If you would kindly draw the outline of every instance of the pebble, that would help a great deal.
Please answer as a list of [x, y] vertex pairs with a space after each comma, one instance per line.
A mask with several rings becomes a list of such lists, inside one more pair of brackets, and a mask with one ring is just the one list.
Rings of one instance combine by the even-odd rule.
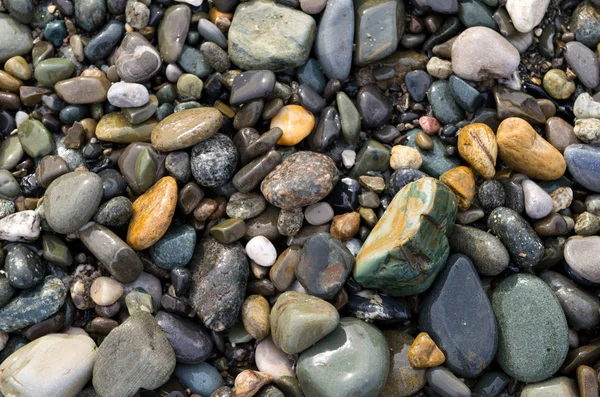
[[25, 289], [32, 287], [41, 282], [44, 276], [45, 268], [37, 254], [26, 246], [21, 244], [12, 246], [8, 249], [4, 260], [4, 268], [6, 272], [8, 281], [14, 288]]
[[467, 386], [451, 372], [447, 369], [443, 367], [436, 367], [428, 370], [426, 374], [427, 383], [430, 385], [433, 391], [443, 397], [467, 397], [471, 396], [471, 392]]
[[172, 151], [186, 148], [197, 144], [210, 138], [218, 131], [221, 126], [222, 120], [221, 115], [215, 108], [202, 108], [190, 109], [175, 113], [162, 120], [152, 131], [152, 143], [159, 151]]
[[548, 0], [508, 0], [506, 4], [506, 9], [516, 30], [522, 33], [527, 33], [533, 30], [533, 28], [540, 24], [542, 21], [550, 3]]
[[[194, 255], [190, 263], [190, 269], [192, 273], [192, 283], [190, 295], [190, 302], [205, 326], [211, 330], [219, 332], [231, 327], [235, 322], [239, 315], [243, 301], [249, 272], [248, 261], [243, 247], [238, 243], [224, 245], [212, 238], [207, 238], [202, 240], [197, 244]], [[229, 286], [223, 293], [218, 301], [214, 299], [214, 285], [225, 285]]]
[[543, 180], [553, 180], [558, 178], [563, 175], [566, 169], [566, 165], [565, 160], [558, 150], [540, 136], [527, 121], [516, 117], [506, 119], [499, 125], [496, 137], [500, 158], [511, 168], [532, 178]]
[[96, 362], [93, 370], [93, 387], [101, 395], [132, 397], [142, 388], [151, 390], [157, 388], [166, 382], [175, 368], [175, 355], [167, 338], [152, 315], [143, 311], [137, 311], [120, 325], [109, 333], [100, 346]]
[[594, 119], [583, 119], [575, 121], [575, 126], [573, 130], [574, 135], [578, 138], [578, 140], [584, 143], [600, 143], [600, 132], [598, 132], [598, 128], [600, 128], [600, 120]]
[[258, 340], [265, 338], [269, 333], [270, 328], [269, 319], [270, 306], [267, 300], [263, 296], [257, 295], [252, 295], [247, 297], [242, 306], [241, 316], [245, 330], [255, 339]]
[[528, 385], [522, 390], [521, 395], [523, 397], [537, 397], [545, 394], [558, 395], [566, 397], [577, 397], [579, 394], [576, 387], [575, 382], [571, 379], [564, 377], [556, 377], [558, 378], [553, 378], [546, 381]]
[[273, 340], [269, 337], [262, 340], [256, 347], [255, 356], [256, 366], [261, 372], [272, 376], [274, 380], [286, 376], [295, 377], [295, 373], [292, 367], [292, 363], [288, 356], [274, 344]]
[[479, 274], [490, 276], [495, 276], [500, 274], [508, 267], [510, 259], [509, 253], [500, 240], [491, 234], [479, 229], [469, 226], [455, 225], [452, 232], [448, 238], [451, 251], [467, 255], [473, 262]]
[[[419, 322], [421, 330], [428, 333], [444, 353], [446, 357], [445, 365], [457, 376], [469, 378], [475, 378], [488, 366], [496, 355], [497, 329], [494, 313], [485, 293], [473, 264], [467, 256], [457, 254], [449, 257], [445, 267], [441, 271], [432, 287], [428, 291], [423, 302], [419, 316]], [[451, 311], [453, 316], [443, 315]]]
[[131, 201], [127, 198], [122, 196], [118, 196], [100, 205], [94, 216], [94, 221], [102, 225], [116, 227], [122, 227], [128, 224], [133, 212]]
[[19, 140], [24, 151], [33, 158], [42, 157], [51, 153], [55, 148], [54, 143], [49, 131], [46, 128], [39, 120], [27, 120], [19, 125], [18, 130], [18, 134]]
[[[498, 33], [489, 28], [481, 26], [469, 28], [462, 32], [454, 42], [452, 46], [452, 67], [455, 74], [459, 77], [463, 79], [475, 81], [480, 81], [492, 78], [507, 78], [516, 70], [520, 61], [519, 51], [516, 50], [513, 45]], [[484, 53], [478, 50], [484, 47], [488, 49]]]
[[[363, 245], [356, 259], [354, 278], [361, 286], [376, 288], [395, 296], [409, 295], [421, 292], [428, 289], [447, 258], [449, 251], [448, 241], [444, 233], [453, 222], [458, 208], [454, 196], [446, 186], [431, 178], [422, 178], [405, 186], [394, 198], [381, 218]], [[427, 265], [416, 268], [410, 255], [421, 255], [422, 251], [427, 252]], [[388, 257], [390, 250], [404, 250], [406, 255], [390, 261]], [[415, 199], [421, 203], [417, 211], [407, 211], [408, 203]], [[395, 219], [400, 223], [415, 224], [410, 228], [397, 228], [397, 222], [391, 222]], [[420, 222], [424, 213], [432, 219], [425, 224]], [[382, 235], [387, 236], [385, 246], [378, 243]], [[394, 228], [390, 229], [392, 223], [396, 224]], [[422, 239], [427, 235], [427, 243]], [[438, 225], [430, 229], [433, 224]]]
[[337, 328], [340, 316], [334, 306], [323, 300], [313, 296], [291, 291], [284, 293], [278, 297], [271, 311], [270, 319], [271, 333], [275, 345], [288, 355], [302, 352]]
[[257, 393], [263, 386], [271, 382], [272, 378], [270, 375], [263, 374], [260, 372], [252, 370], [244, 370], [236, 377], [235, 382], [235, 390], [236, 396], [243, 397], [251, 397]]
[[19, 242], [34, 241], [39, 237], [41, 220], [38, 214], [35, 211], [27, 210], [7, 215], [0, 220], [0, 239], [6, 241]]
[[544, 191], [541, 187], [531, 180], [526, 180], [522, 182], [524, 194], [525, 211], [530, 218], [535, 219], [540, 219], [550, 214], [553, 210], [553, 201], [549, 194]]
[[81, 76], [65, 80], [63, 80], [55, 84], [54, 88], [57, 94], [61, 99], [70, 104], [90, 104], [98, 102], [104, 102], [107, 98], [107, 94], [110, 87], [110, 82], [104, 78]]
[[557, 149], [560, 153], [564, 153], [564, 151], [570, 144], [581, 143], [573, 131], [573, 126], [562, 119], [558, 117], [551, 117], [546, 120], [545, 127], [545, 135], [548, 142]]
[[177, 187], [175, 179], [167, 176], [162, 178], [152, 186], [153, 187], [133, 202], [133, 215], [129, 224], [127, 235], [127, 242], [133, 249], [140, 250], [145, 249], [155, 244], [166, 232], [170, 224], [175, 211], [177, 200]]
[[45, 219], [54, 231], [65, 234], [76, 231], [91, 219], [101, 201], [103, 192], [101, 179], [95, 174], [88, 172], [72, 172], [63, 175], [54, 180], [47, 189], [44, 196], [44, 203]]
[[99, 277], [93, 281], [90, 290], [90, 296], [97, 305], [104, 306], [109, 306], [117, 302], [123, 293], [123, 288], [121, 284], [115, 280], [108, 277]]
[[372, 84], [369, 84], [362, 87], [357, 94], [356, 105], [362, 118], [362, 125], [366, 128], [376, 128], [388, 123], [392, 115], [392, 104], [389, 98], [384, 95], [378, 87]]
[[[352, 61], [353, 44], [355, 28], [355, 13], [352, 1], [348, 0], [339, 0], [335, 1], [328, 1], [325, 9], [319, 23], [315, 38], [315, 53], [325, 75], [331, 79], [346, 80], [350, 72]], [[357, 27], [357, 40], [360, 44], [361, 33], [360, 24]], [[362, 46], [357, 45], [357, 53], [361, 53]], [[361, 12], [357, 10], [357, 15]]]
[[494, 291], [492, 298], [492, 304], [498, 323], [499, 338], [497, 359], [501, 367], [509, 376], [524, 382], [537, 382], [548, 378], [558, 370], [565, 359], [568, 349], [567, 322], [558, 300], [547, 285], [537, 277], [526, 274], [515, 274], [507, 278], [498, 285]]
[[[384, 336], [377, 328], [358, 319], [352, 318], [343, 318], [336, 329], [300, 355], [297, 366], [297, 375], [302, 389], [306, 394], [327, 397], [343, 395], [353, 395], [357, 397], [366, 397], [380, 394], [385, 386], [390, 364], [388, 346]], [[367, 350], [371, 353], [367, 355], [360, 353]], [[340, 377], [341, 373], [347, 376]]]
[[206, 187], [217, 187], [225, 184], [230, 181], [236, 168], [238, 161], [238, 155], [237, 150], [230, 138], [222, 134], [217, 134], [193, 146], [190, 159], [192, 174], [199, 185]]
[[573, 93], [576, 87], [574, 82], [569, 80], [565, 72], [559, 69], [551, 69], [544, 75], [543, 82], [543, 86], [546, 91], [552, 97], [556, 99], [566, 99], [570, 97]]
[[275, 262], [277, 258], [277, 253], [275, 248], [269, 240], [263, 236], [256, 236], [251, 239], [246, 245], [245, 249], [246, 253], [250, 259], [259, 265], [264, 267], [268, 267], [272, 266]]
[[426, 332], [420, 332], [414, 340], [408, 351], [408, 360], [411, 366], [415, 368], [421, 369], [439, 366], [445, 362], [446, 358], [444, 354]]
[[[237, 8], [228, 33], [228, 53], [233, 63], [244, 70], [267, 70], [278, 71], [303, 65], [307, 61], [316, 33], [316, 23], [312, 17], [297, 10], [275, 3], [263, 0], [240, 4]], [[272, 23], [262, 24], [263, 20], [277, 21]]]
[[598, 176], [598, 160], [600, 157], [600, 147], [595, 145], [573, 144], [565, 148], [564, 156], [569, 172], [578, 183], [587, 188], [595, 192], [600, 192], [600, 179]]
[[210, 355], [213, 349], [213, 342], [205, 328], [196, 322], [163, 311], [158, 311], [155, 317], [159, 327], [161, 328], [174, 351], [177, 363], [190, 364], [196, 364], [205, 361]]
[[415, 338], [405, 333], [395, 330], [384, 330], [383, 333], [389, 347], [390, 361], [390, 367], [386, 383], [381, 395], [383, 397], [407, 397], [419, 391], [425, 384], [425, 371], [421, 369], [416, 369], [411, 366], [408, 356], [408, 352]]
[[419, 169], [422, 163], [422, 159], [420, 153], [417, 149], [411, 147], [399, 145], [395, 145], [397, 146], [392, 147], [390, 159], [390, 167], [395, 170], [401, 168], [410, 168]]
[[149, 94], [146, 88], [142, 85], [137, 83], [117, 82], [111, 86], [107, 93], [107, 99], [111, 105], [122, 108], [130, 108], [144, 106], [149, 100]]
[[33, 46], [33, 42], [30, 29], [26, 26], [17, 21], [7, 14], [4, 13], [0, 15], [0, 35], [3, 37], [11, 37], [11, 40], [5, 40], [0, 47], [0, 62], [4, 62], [15, 56], [27, 55], [31, 50]]
[[564, 257], [566, 262], [577, 275], [590, 282], [595, 283], [600, 282], [600, 272], [596, 270], [597, 258], [598, 258], [596, 244], [600, 241], [600, 237], [596, 236], [589, 236], [591, 237], [575, 238], [569, 239], [564, 246]]
[[[69, 397], [78, 396], [81, 391], [92, 377], [92, 371], [98, 352], [96, 344], [88, 335], [49, 334], [39, 338], [19, 349], [5, 359], [0, 367], [0, 391], [5, 395], [25, 396], [36, 395], [41, 390], [50, 395]], [[54, 361], [53, 365], [47, 364]]]
[[[125, 82], [132, 83], [142, 83], [147, 81], [159, 71], [162, 65], [162, 61], [159, 53], [146, 39], [143, 35], [137, 32], [130, 32], [125, 35], [118, 50], [118, 56], [115, 63], [119, 77]], [[163, 43], [159, 42], [159, 45]]]
[[164, 235], [153, 245], [149, 248], [149, 253], [154, 263], [158, 266], [167, 270], [171, 270], [178, 267], [182, 267], [188, 264], [192, 257], [196, 240], [196, 231], [190, 225], [171, 225]]
[[204, 396], [209, 396], [224, 384], [223, 379], [217, 369], [208, 363], [198, 363], [200, 364], [188, 365], [179, 364], [175, 369], [175, 376], [180, 380], [182, 384], [189, 388], [191, 392]]
[[583, 44], [577, 41], [572, 41], [566, 44], [565, 59], [567, 63], [576, 75], [583, 85], [589, 88], [596, 87], [600, 80], [600, 65], [592, 50], [591, 50]]
[[495, 174], [495, 168], [498, 149], [494, 133], [488, 126], [482, 123], [472, 123], [461, 129], [458, 135], [458, 149], [460, 156], [479, 172], [480, 175], [487, 179], [492, 178]]
[[158, 38], [159, 50], [164, 62], [170, 64], [176, 62], [182, 53], [185, 41], [184, 39], [187, 35], [191, 19], [191, 9], [183, 4], [178, 4], [170, 7], [166, 10], [158, 28]]

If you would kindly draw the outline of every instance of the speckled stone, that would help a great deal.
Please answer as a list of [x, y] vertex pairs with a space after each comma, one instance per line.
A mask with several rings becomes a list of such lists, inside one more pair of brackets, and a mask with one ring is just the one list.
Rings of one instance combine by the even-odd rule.
[[[190, 302], [203, 322], [209, 329], [219, 332], [229, 328], [233, 325], [239, 316], [245, 293], [249, 270], [248, 260], [241, 244], [237, 243], [225, 245], [212, 238], [207, 238], [200, 241], [196, 246], [190, 265], [193, 277], [190, 295]], [[214, 299], [216, 290], [222, 290], [219, 300]], [[228, 285], [227, 289], [223, 290], [219, 286]]]
[[351, 396], [360, 397], [367, 397], [380, 395], [385, 385], [390, 363], [390, 358], [387, 343], [382, 333], [374, 326], [355, 318], [342, 318], [338, 327], [330, 334], [300, 355], [297, 366], [297, 376], [304, 394], [325, 397]]
[[191, 225], [172, 225], [163, 236], [149, 249], [149, 253], [155, 264], [164, 269], [171, 270], [177, 267], [186, 266], [192, 257], [196, 240], [196, 231]]
[[507, 278], [498, 285], [494, 291], [492, 298], [492, 304], [498, 323], [499, 338], [497, 360], [504, 371], [513, 378], [525, 382], [535, 382], [543, 380], [549, 377], [559, 369], [566, 357], [569, 348], [567, 323], [565, 316], [558, 300], [550, 288], [543, 281], [536, 277], [528, 274], [515, 274]]
[[457, 376], [469, 378], [476, 378], [491, 362], [496, 354], [497, 342], [497, 330], [495, 317], [490, 303], [485, 293], [478, 275], [470, 259], [462, 254], [456, 254], [449, 257], [447, 263], [426, 295], [421, 306], [419, 318], [420, 331], [427, 332], [446, 356], [445, 365]]
[[328, 195], [333, 189], [339, 178], [337, 167], [330, 157], [313, 152], [301, 151], [286, 157], [283, 162], [262, 181], [261, 190], [265, 198], [272, 204], [283, 209], [291, 210], [316, 203]]
[[448, 238], [451, 251], [466, 255], [473, 261], [476, 268], [481, 275], [494, 276], [498, 275], [504, 271], [509, 265], [510, 257], [507, 250], [499, 239], [493, 235], [482, 230], [473, 227], [460, 225], [455, 225], [452, 232]]
[[231, 218], [238, 218], [244, 220], [251, 219], [261, 214], [266, 208], [266, 201], [262, 195], [255, 193], [242, 193], [238, 192], [233, 194], [230, 198], [227, 204], [226, 211], [227, 215]]
[[488, 218], [487, 224], [489, 229], [497, 236], [498, 236], [508, 250], [513, 261], [519, 265], [525, 267], [533, 267], [541, 260], [544, 254], [544, 248], [542, 242], [528, 222], [515, 211], [505, 207], [498, 207], [491, 212]]
[[45, 267], [37, 254], [26, 246], [21, 244], [12, 246], [7, 249], [6, 257], [4, 261], [4, 266], [9, 283], [15, 288], [22, 289], [26, 289], [32, 287], [40, 282], [44, 278]]
[[12, 332], [40, 322], [55, 314], [64, 304], [67, 292], [67, 288], [59, 278], [52, 276], [48, 276], [39, 284], [35, 287], [27, 290], [23, 292], [0, 309], [0, 332]]
[[190, 159], [192, 174], [199, 185], [207, 187], [215, 187], [224, 185], [232, 178], [238, 162], [238, 151], [230, 138], [222, 134], [217, 134], [193, 146]]
[[94, 221], [105, 226], [118, 227], [122, 227], [127, 225], [132, 215], [132, 204], [130, 200], [122, 195], [117, 197], [113, 198], [99, 206], [98, 209], [94, 215]]
[[[432, 283], [449, 255], [449, 245], [445, 234], [451, 232], [457, 210], [456, 198], [447, 187], [433, 178], [422, 178], [405, 186], [394, 198], [377, 224], [370, 233], [356, 259], [354, 278], [361, 286], [375, 288], [394, 296], [411, 295], [425, 291]], [[427, 218], [429, 222], [423, 222], [422, 218]], [[385, 235], [385, 243], [381, 242]]]
[[264, 0], [253, 0], [241, 4], [236, 9], [228, 35], [228, 52], [232, 62], [242, 69], [251, 70], [257, 70], [266, 69], [276, 71], [299, 67], [307, 61], [315, 37], [316, 23], [311, 16], [283, 5]]

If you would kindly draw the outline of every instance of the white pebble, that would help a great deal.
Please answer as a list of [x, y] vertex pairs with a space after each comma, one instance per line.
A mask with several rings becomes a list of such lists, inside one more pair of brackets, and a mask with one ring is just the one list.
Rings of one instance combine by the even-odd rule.
[[40, 231], [40, 217], [34, 210], [27, 210], [25, 211], [17, 212], [0, 219], [0, 240], [11, 241], [34, 241], [39, 237]]
[[257, 264], [261, 266], [268, 267], [272, 266], [276, 262], [277, 256], [277, 251], [273, 245], [266, 237], [262, 236], [257, 236], [248, 241], [246, 248], [246, 254]]
[[307, 206], [305, 210], [305, 218], [308, 223], [315, 226], [322, 225], [327, 223], [332, 220], [334, 216], [334, 212], [330, 204], [324, 202], [320, 202]]
[[355, 164], [356, 158], [356, 152], [352, 150], [344, 150], [341, 155], [343, 165], [348, 169], [349, 169]]
[[21, 125], [24, 122], [28, 120], [29, 120], [29, 115], [26, 113], [22, 111], [18, 111], [15, 116], [15, 120], [17, 127]]
[[111, 105], [121, 108], [131, 108], [143, 106], [149, 102], [149, 94], [147, 89], [142, 84], [134, 83], [119, 82], [112, 85], [108, 91], [107, 98]]

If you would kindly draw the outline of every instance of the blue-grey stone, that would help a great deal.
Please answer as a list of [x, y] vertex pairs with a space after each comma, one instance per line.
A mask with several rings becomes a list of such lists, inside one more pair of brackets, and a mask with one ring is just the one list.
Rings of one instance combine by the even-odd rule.
[[107, 8], [105, 0], [74, 0], [75, 12], [75, 22], [79, 27], [88, 32], [92, 32], [100, 28], [105, 22]]
[[216, 390], [224, 384], [223, 380], [218, 370], [213, 366], [207, 363], [200, 363], [191, 365], [179, 364], [176, 366], [174, 374], [180, 380], [183, 385], [191, 390], [191, 392], [204, 396], [209, 396]]
[[450, 157], [445, 155], [445, 145], [439, 137], [435, 136], [431, 136], [434, 145], [432, 150], [426, 150], [419, 148], [416, 142], [416, 134], [420, 131], [417, 129], [413, 129], [406, 134], [407, 141], [406, 139], [405, 145], [415, 148], [420, 152], [423, 161], [420, 169], [429, 175], [437, 178], [442, 174], [453, 168], [460, 166], [460, 159], [456, 157]]
[[67, 36], [67, 32], [64, 21], [60, 20], [52, 21], [45, 26], [44, 33], [44, 37], [51, 43], [56, 47], [62, 46], [63, 41]]
[[31, 22], [33, 18], [34, 10], [34, 4], [32, 0], [4, 0], [4, 5], [12, 17], [22, 23], [27, 24]]
[[460, 107], [469, 112], [474, 112], [484, 104], [484, 98], [478, 91], [463, 80], [456, 76], [452, 75], [449, 79], [450, 88], [453, 98]]
[[218, 45], [223, 49], [227, 49], [227, 39], [215, 24], [213, 24], [209, 19], [201, 18], [198, 23], [198, 30], [199, 34], [207, 40], [213, 42]]
[[424, 100], [426, 96], [427, 92], [430, 87], [432, 82], [430, 77], [428, 73], [423, 70], [415, 70], [407, 73], [405, 77], [405, 83], [407, 90], [410, 95], [416, 102], [420, 102]]
[[196, 231], [192, 226], [184, 224], [182, 225], [172, 225], [161, 239], [154, 244], [149, 250], [150, 255], [155, 264], [162, 268], [169, 270], [179, 267], [186, 266], [192, 257], [196, 240]]
[[24, 291], [5, 306], [0, 309], [0, 331], [5, 332], [12, 332], [40, 322], [55, 314], [64, 304], [67, 293], [67, 288], [59, 278], [52, 276], [48, 276], [39, 284], [33, 288]]
[[120, 41], [125, 31], [123, 22], [113, 20], [106, 24], [90, 41], [84, 50], [85, 55], [89, 60], [94, 61], [102, 60], [108, 57], [115, 47]]
[[428, 91], [427, 96], [432, 108], [434, 116], [443, 124], [454, 124], [464, 119], [464, 113], [453, 98], [449, 82], [445, 80], [436, 80], [431, 86]]
[[460, 20], [467, 28], [477, 26], [484, 26], [496, 30], [498, 29], [497, 25], [492, 16], [493, 10], [485, 4], [476, 0], [466, 0], [459, 2], [458, 17]]
[[327, 81], [326, 77], [324, 76], [319, 64], [317, 60], [313, 58], [309, 58], [308, 61], [297, 69], [298, 82], [302, 85], [303, 84], [309, 86], [319, 93], [323, 95]]
[[564, 152], [564, 156], [566, 161], [569, 172], [577, 182], [586, 188], [596, 192], [600, 192], [600, 145], [596, 144], [572, 144], [567, 147]]
[[352, 61], [353, 44], [354, 34], [354, 8], [352, 0], [328, 0], [327, 5], [319, 23], [318, 30], [315, 41], [315, 53], [325, 75], [331, 79], [346, 80], [350, 72]]
[[213, 71], [203, 55], [200, 50], [186, 45], [185, 44], [177, 62], [179, 65], [185, 72], [193, 74], [200, 78], [205, 78]]
[[385, 58], [393, 53], [397, 48], [405, 28], [405, 24], [406, 14], [403, 0], [359, 0], [354, 2], [354, 6], [356, 11], [356, 26], [354, 62], [357, 65], [362, 66]]

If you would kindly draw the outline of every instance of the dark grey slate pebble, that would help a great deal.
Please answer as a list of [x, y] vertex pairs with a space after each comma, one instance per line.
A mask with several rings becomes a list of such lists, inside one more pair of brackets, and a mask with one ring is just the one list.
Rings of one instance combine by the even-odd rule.
[[121, 174], [117, 170], [113, 169], [107, 169], [99, 172], [98, 175], [101, 178], [103, 187], [103, 194], [102, 201], [110, 200], [110, 199], [124, 194], [127, 188], [127, 184], [125, 180]]
[[422, 171], [411, 168], [401, 168], [394, 171], [390, 177], [389, 181], [386, 187], [387, 192], [392, 198], [405, 186], [410, 183], [422, 178], [430, 176]]
[[455, 101], [450, 88], [450, 84], [445, 80], [436, 80], [430, 87], [427, 94], [427, 97], [434, 113], [435, 117], [443, 124], [454, 124], [464, 119], [464, 113], [460, 106]]
[[501, 180], [505, 193], [505, 197], [504, 206], [513, 210], [520, 214], [524, 212], [525, 208], [524, 201], [524, 193], [523, 189], [520, 184], [514, 182], [509, 180]]
[[209, 20], [204, 18], [200, 18], [198, 25], [198, 31], [202, 37], [209, 41], [213, 42], [218, 45], [223, 49], [227, 49], [227, 39], [215, 24], [214, 24]]
[[570, 173], [577, 182], [583, 186], [595, 192], [600, 192], [600, 145], [596, 144], [572, 144], [565, 149], [564, 154], [568, 169]]
[[18, 244], [8, 248], [4, 264], [5, 269], [9, 283], [15, 288], [22, 289], [26, 289], [32, 287], [40, 282], [44, 276], [45, 268], [37, 254], [25, 245]]
[[75, 12], [75, 21], [78, 26], [87, 32], [92, 32], [100, 28], [104, 24], [107, 8], [105, 0], [74, 0]]
[[119, 21], [113, 20], [106, 24], [101, 31], [98, 32], [90, 41], [84, 50], [85, 56], [91, 61], [97, 61], [106, 59], [120, 41], [125, 31], [124, 24]]
[[487, 232], [470, 226], [457, 225], [453, 229], [451, 234], [448, 236], [451, 252], [460, 253], [469, 257], [473, 262], [480, 274], [490, 276], [496, 276], [503, 272], [509, 265], [510, 257], [508, 252], [502, 243], [498, 238]]
[[215, 187], [223, 185], [230, 181], [236, 168], [238, 160], [238, 154], [235, 146], [230, 138], [222, 134], [216, 134], [210, 138], [194, 146], [192, 150], [190, 159], [192, 174], [197, 182], [202, 186], [209, 187]]
[[187, 152], [179, 151], [174, 152], [170, 152], [166, 157], [165, 162], [165, 167], [168, 174], [174, 177], [178, 182], [183, 183], [187, 183], [191, 177], [190, 157]]
[[495, 180], [487, 180], [481, 184], [477, 192], [477, 196], [480, 204], [482, 208], [487, 213], [498, 207], [502, 207], [505, 203], [506, 197], [505, 191], [502, 185], [499, 181]]
[[362, 118], [362, 123], [365, 128], [376, 128], [388, 123], [392, 115], [392, 103], [390, 99], [384, 95], [380, 89], [375, 84], [368, 84], [360, 89], [357, 94], [356, 103], [357, 107]]
[[197, 322], [190, 319], [186, 319], [160, 310], [155, 317], [159, 326], [162, 330], [173, 348], [177, 362], [188, 364], [195, 364], [206, 360], [211, 355], [213, 348], [213, 343], [211, 338], [205, 328]]
[[484, 104], [484, 97], [473, 87], [463, 80], [456, 76], [452, 75], [449, 79], [449, 83], [452, 95], [457, 104], [466, 111], [470, 112], [474, 112]]
[[272, 92], [275, 85], [275, 74], [269, 70], [254, 70], [242, 72], [234, 78], [231, 90], [230, 99], [230, 104], [236, 106], [252, 100], [264, 98]]
[[192, 257], [196, 240], [196, 231], [191, 225], [172, 225], [161, 239], [156, 242], [149, 250], [150, 255], [155, 264], [162, 268], [169, 270], [179, 267], [186, 266]]
[[405, 83], [407, 90], [410, 95], [416, 102], [420, 102], [424, 100], [429, 89], [432, 83], [431, 78], [428, 73], [422, 70], [415, 70], [407, 73], [405, 77]]
[[328, 1], [324, 12], [319, 23], [315, 41], [315, 53], [325, 75], [331, 79], [336, 79], [343, 81], [347, 79], [352, 65], [352, 59], [355, 17], [354, 8], [352, 0], [338, 0], [334, 1]]

